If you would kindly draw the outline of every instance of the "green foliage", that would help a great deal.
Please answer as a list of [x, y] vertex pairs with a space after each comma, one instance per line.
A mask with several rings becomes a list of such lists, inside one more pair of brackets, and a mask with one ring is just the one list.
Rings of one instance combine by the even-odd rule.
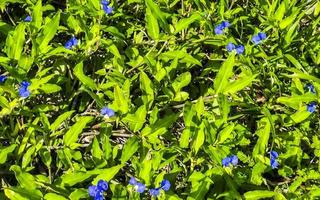
[[[23, 200], [65, 200], [89, 199], [88, 186], [97, 184], [99, 180], [109, 181], [109, 189], [105, 194], [106, 199], [154, 199], [147, 190], [140, 195], [128, 181], [133, 176], [148, 189], [159, 187], [162, 180], [167, 179], [172, 184], [169, 191], [161, 190], [158, 199], [318, 199], [320, 195], [320, 128], [319, 111], [320, 89], [320, 2], [313, 0], [304, 1], [290, 0], [231, 0], [212, 1], [206, 0], [135, 0], [109, 1], [113, 11], [109, 14], [105, 13], [100, 0], [43, 1], [39, 0], [0, 0], [0, 75], [6, 76], [7, 80], [0, 81], [0, 199]], [[223, 166], [223, 159], [233, 154], [239, 159], [239, 163]], [[244, 46], [244, 52], [228, 51], [226, 46], [230, 43]], [[29, 82], [30, 97], [21, 96], [22, 81]], [[255, 45], [251, 39], [260, 32], [266, 33], [266, 39]], [[223, 34], [216, 34], [216, 27], [225, 20], [231, 24], [223, 30]], [[272, 165], [271, 151], [278, 151], [277, 168]], [[115, 114], [101, 114], [105, 107], [111, 109]], [[68, 42], [74, 37], [76, 43], [68, 47]], [[32, 21], [25, 20], [28, 15]]]

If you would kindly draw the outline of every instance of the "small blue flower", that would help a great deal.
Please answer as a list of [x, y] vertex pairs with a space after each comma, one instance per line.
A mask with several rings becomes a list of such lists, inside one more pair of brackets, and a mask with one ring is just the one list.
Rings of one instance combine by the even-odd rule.
[[97, 194], [98, 192], [99, 194], [99, 191], [97, 187], [97, 186], [92, 185], [88, 187], [89, 196], [91, 197], [95, 197]]
[[316, 91], [313, 85], [311, 84], [307, 86], [309, 91], [314, 94], [316, 94]]
[[226, 28], [230, 26], [230, 23], [227, 21], [223, 21], [221, 24], [223, 28]]
[[160, 193], [160, 188], [156, 188], [154, 189], [150, 189], [149, 191], [151, 196], [157, 197]]
[[110, 5], [109, 7], [109, 2], [107, 0], [103, 0], [101, 1], [102, 7], [103, 9], [106, 14], [111, 14], [113, 10], [113, 9]]
[[273, 158], [278, 158], [278, 153], [275, 151], [271, 151], [270, 153], [270, 157]]
[[131, 177], [129, 181], [129, 184], [132, 185], [136, 185], [137, 184], [137, 180], [133, 177]]
[[29, 14], [24, 20], [25, 22], [29, 22], [32, 21], [32, 18]]
[[231, 155], [230, 158], [230, 163], [235, 166], [238, 164], [238, 157], [235, 155]]
[[30, 96], [30, 90], [29, 92], [28, 88], [30, 85], [30, 83], [26, 81], [22, 81], [20, 85], [20, 87], [18, 91], [20, 96], [25, 98]]
[[243, 53], [245, 49], [243, 45], [239, 45], [235, 48], [236, 50], [237, 55], [238, 54], [242, 54]]
[[105, 191], [109, 190], [108, 189], [108, 182], [107, 182], [103, 180], [99, 180], [97, 186], [98, 190]]
[[4, 75], [0, 75], [0, 83], [6, 82], [5, 81], [7, 78], [8, 77]]
[[216, 26], [214, 30], [215, 34], [219, 35], [224, 33], [223, 32], [224, 29], [229, 27], [230, 25], [231, 24], [227, 21], [223, 21], [222, 23]]
[[74, 37], [73, 37], [67, 41], [64, 46], [66, 49], [71, 49], [72, 47], [77, 45], [78, 44], [78, 40]]
[[223, 167], [228, 167], [230, 165], [231, 161], [230, 157], [227, 157], [223, 159], [222, 162]]
[[31, 85], [30, 82], [24, 81], [22, 81], [21, 84], [22, 87], [27, 87]]
[[105, 199], [103, 195], [103, 192], [99, 191], [94, 197], [94, 200], [104, 200]]
[[312, 113], [316, 111], [316, 102], [311, 102], [311, 103], [307, 105], [307, 111]]
[[170, 189], [171, 185], [169, 181], [170, 180], [165, 179], [163, 180], [162, 180], [160, 188], [161, 187], [164, 191], [168, 191]]
[[143, 193], [144, 192], [146, 188], [145, 184], [138, 182], [135, 186], [137, 192], [139, 193]]
[[275, 158], [271, 158], [270, 160], [270, 164], [272, 169], [276, 169], [279, 165], [279, 164]]
[[252, 38], [252, 42], [256, 45], [262, 42], [262, 40], [266, 39], [266, 34], [261, 32], [257, 33], [259, 34], [253, 36]]
[[115, 114], [114, 110], [111, 109], [105, 106], [105, 108], [104, 106], [101, 110], [101, 114], [103, 115], [107, 115], [105, 116], [111, 117], [115, 115]]
[[277, 159], [279, 155], [278, 154], [276, 151], [271, 151], [270, 154], [270, 165], [272, 169], [274, 169], [278, 167], [279, 165], [279, 164], [276, 159]]
[[236, 48], [235, 44], [234, 44], [231, 42], [229, 42], [226, 46], [227, 51], [230, 52], [234, 50]]

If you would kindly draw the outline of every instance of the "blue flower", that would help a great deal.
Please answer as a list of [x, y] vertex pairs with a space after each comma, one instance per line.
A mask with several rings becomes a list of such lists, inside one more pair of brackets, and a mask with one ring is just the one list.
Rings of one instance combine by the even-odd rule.
[[223, 34], [223, 30], [231, 25], [230, 24], [228, 21], [223, 21], [222, 23], [216, 26], [214, 30], [215, 34], [219, 35], [222, 34]]
[[232, 155], [228, 157], [225, 157], [222, 161], [223, 168], [224, 167], [228, 167], [231, 163], [234, 167], [235, 166], [238, 164], [238, 157], [236, 155]]
[[105, 199], [102, 192], [100, 191], [94, 196], [94, 200], [104, 200]]
[[272, 169], [274, 169], [278, 167], [279, 165], [279, 164], [276, 159], [277, 159], [279, 155], [278, 154], [276, 151], [271, 151], [270, 154], [270, 165]]
[[101, 1], [102, 7], [103, 9], [106, 14], [111, 14], [113, 10], [113, 9], [110, 5], [109, 7], [109, 2], [107, 0], [103, 0]]
[[129, 184], [134, 186], [134, 187], [138, 193], [142, 193], [144, 192], [146, 188], [145, 184], [138, 182], [137, 181], [134, 177], [131, 177], [129, 181]]
[[236, 53], [238, 54], [242, 54], [243, 53], [245, 49], [243, 45], [238, 45], [236, 48]]
[[231, 42], [229, 42], [226, 46], [227, 51], [230, 52], [234, 50], [236, 48], [235, 44], [234, 44]]
[[238, 164], [238, 157], [235, 155], [231, 155], [230, 158], [230, 163], [235, 166]]
[[138, 182], [135, 186], [137, 192], [139, 193], [143, 193], [144, 192], [146, 188], [145, 184]]
[[266, 34], [262, 32], [257, 33], [259, 34], [253, 36], [252, 38], [252, 42], [256, 45], [262, 42], [262, 40], [266, 39]]
[[103, 115], [107, 115], [105, 116], [111, 117], [115, 115], [115, 114], [114, 110], [111, 109], [105, 106], [105, 108], [104, 106], [101, 110], [101, 114]]
[[276, 151], [271, 151], [270, 154], [270, 156], [274, 158], [278, 158], [279, 155], [278, 154]]
[[7, 78], [8, 77], [4, 75], [0, 75], [0, 83], [6, 82], [5, 81]]
[[316, 111], [316, 102], [311, 102], [311, 103], [307, 105], [307, 111], [312, 113]]
[[26, 81], [22, 81], [20, 84], [20, 87], [18, 91], [20, 96], [22, 97], [26, 97], [30, 96], [30, 90], [29, 92], [28, 88], [30, 85], [30, 83]]
[[157, 197], [160, 193], [160, 188], [156, 188], [154, 189], [150, 189], [149, 191], [151, 196]]
[[164, 191], [168, 191], [170, 189], [171, 185], [169, 181], [170, 180], [165, 179], [163, 180], [162, 180], [160, 188], [161, 187]]
[[230, 157], [227, 157], [223, 159], [222, 162], [223, 167], [228, 167], [231, 162], [231, 161]]
[[133, 177], [131, 177], [129, 181], [129, 184], [132, 185], [136, 185], [137, 184], [137, 180]]
[[279, 165], [279, 164], [275, 158], [271, 158], [270, 160], [270, 164], [272, 169], [276, 169]]
[[96, 188], [98, 187], [93, 185], [88, 187], [89, 196], [91, 197], [95, 197], [99, 192], [98, 188]]
[[311, 84], [307, 86], [310, 92], [314, 94], [316, 93], [316, 91], [313, 85]]
[[99, 180], [97, 186], [98, 190], [105, 191], [109, 190], [108, 189], [108, 182], [107, 182], [103, 180]]
[[71, 49], [72, 47], [77, 45], [78, 44], [78, 40], [74, 37], [73, 37], [67, 41], [64, 46], [66, 49]]
[[32, 18], [29, 14], [24, 20], [25, 22], [29, 22], [32, 21]]

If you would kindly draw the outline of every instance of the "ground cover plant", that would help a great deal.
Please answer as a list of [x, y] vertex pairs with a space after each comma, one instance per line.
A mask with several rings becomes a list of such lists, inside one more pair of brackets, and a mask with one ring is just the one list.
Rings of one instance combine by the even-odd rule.
[[0, 199], [25, 200], [138, 199], [317, 199], [320, 195], [320, 137], [319, 103], [320, 91], [320, 3], [316, 0], [222, 0], [218, 1], [198, 0], [0, 0]]

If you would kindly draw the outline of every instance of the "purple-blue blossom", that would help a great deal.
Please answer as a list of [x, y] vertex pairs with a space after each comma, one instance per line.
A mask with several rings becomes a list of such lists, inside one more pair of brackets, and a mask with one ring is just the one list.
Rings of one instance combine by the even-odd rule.
[[113, 117], [115, 114], [114, 110], [111, 109], [106, 106], [102, 108], [100, 112], [101, 112], [102, 115], [110, 117]]
[[316, 102], [311, 102], [311, 103], [307, 105], [307, 111], [312, 113], [316, 111]]
[[170, 180], [165, 179], [163, 180], [162, 180], [160, 188], [161, 187], [164, 191], [168, 191], [170, 189], [171, 185], [169, 181]]
[[131, 177], [129, 181], [129, 184], [134, 186], [134, 187], [138, 193], [142, 193], [144, 192], [146, 188], [145, 184], [142, 183], [137, 181], [134, 177]]
[[230, 25], [231, 24], [227, 21], [223, 21], [222, 23], [217, 25], [214, 30], [215, 34], [219, 35], [222, 34], [223, 34], [224, 29], [229, 27]]
[[24, 20], [25, 22], [29, 22], [32, 21], [32, 18], [29, 14]]
[[88, 187], [88, 192], [90, 197], [93, 197], [94, 200], [104, 200], [104, 195], [103, 193], [108, 190], [108, 184], [107, 182], [103, 180], [99, 180], [97, 184], [98, 185], [92, 185]]
[[316, 91], [313, 85], [311, 84], [307, 86], [308, 90], [312, 93], [315, 94], [316, 92]]
[[20, 96], [25, 98], [30, 96], [30, 90], [29, 92], [28, 88], [30, 85], [30, 83], [26, 81], [22, 81], [20, 84], [19, 90], [18, 91]]
[[256, 45], [260, 43], [264, 40], [266, 39], [266, 34], [262, 32], [257, 33], [259, 34], [253, 36], [252, 38], [252, 42]]
[[160, 188], [156, 188], [154, 189], [150, 189], [149, 192], [151, 196], [156, 197], [160, 194]]
[[70, 49], [74, 46], [78, 45], [78, 40], [74, 37], [73, 37], [67, 41], [64, 46], [66, 49]]
[[276, 169], [279, 165], [279, 164], [276, 159], [277, 159], [279, 155], [278, 154], [276, 151], [271, 151], [270, 154], [270, 165], [272, 169]]
[[103, 180], [99, 180], [97, 186], [98, 190], [105, 191], [109, 190], [108, 189], [108, 183], [107, 182]]
[[139, 193], [143, 193], [144, 192], [146, 188], [145, 184], [138, 182], [135, 186], [136, 191]]
[[236, 155], [232, 155], [228, 157], [225, 157], [222, 161], [223, 168], [224, 167], [228, 167], [231, 163], [234, 167], [235, 166], [238, 164], [238, 157]]
[[236, 50], [237, 55], [238, 54], [242, 54], [244, 51], [244, 46], [242, 45], [237, 45], [237, 46], [231, 42], [229, 42], [226, 46], [226, 48], [228, 52], [233, 52], [231, 51]]
[[6, 82], [5, 81], [7, 78], [8, 77], [4, 75], [0, 75], [0, 83]]
[[110, 4], [109, 1], [105, 0], [101, 0], [102, 9], [103, 9], [106, 14], [111, 14], [113, 10], [113, 8], [108, 4]]

